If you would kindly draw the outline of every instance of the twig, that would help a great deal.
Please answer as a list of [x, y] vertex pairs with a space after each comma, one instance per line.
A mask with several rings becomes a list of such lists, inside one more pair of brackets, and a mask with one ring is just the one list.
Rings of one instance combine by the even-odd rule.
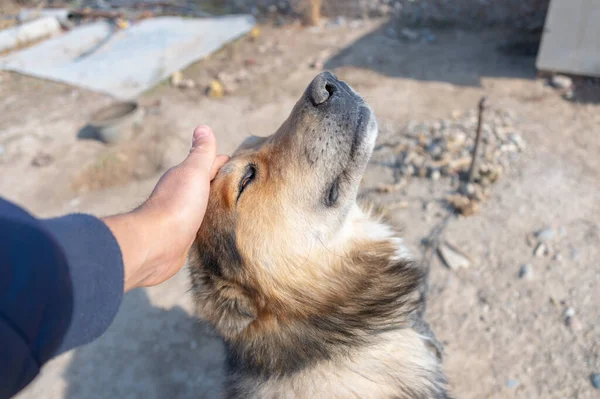
[[483, 96], [480, 101], [479, 104], [478, 121], [476, 135], [474, 148], [472, 156], [472, 160], [468, 174], [467, 183], [472, 183], [473, 180], [478, 169], [478, 166], [480, 147], [482, 126], [484, 121], [484, 112], [487, 107], [487, 97]]
[[424, 282], [420, 293], [421, 301], [421, 306], [418, 310], [418, 315], [422, 317], [426, 310], [426, 299], [429, 288], [429, 278], [432, 260], [440, 241], [440, 239], [451, 218], [454, 216], [454, 212], [448, 212], [444, 219], [434, 227], [426, 238], [426, 247], [423, 253], [423, 257], [422, 264], [424, 268]]

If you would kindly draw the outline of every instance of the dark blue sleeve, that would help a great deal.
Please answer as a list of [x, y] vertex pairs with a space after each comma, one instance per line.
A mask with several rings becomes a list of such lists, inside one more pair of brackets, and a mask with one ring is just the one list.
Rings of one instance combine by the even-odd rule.
[[124, 279], [122, 257], [118, 243], [106, 225], [98, 219], [90, 215], [76, 214], [54, 219], [38, 220], [22, 209], [0, 198], [0, 398], [10, 397], [27, 385], [38, 373], [43, 364], [55, 356], [75, 347], [92, 341], [106, 330], [114, 318], [122, 300]]

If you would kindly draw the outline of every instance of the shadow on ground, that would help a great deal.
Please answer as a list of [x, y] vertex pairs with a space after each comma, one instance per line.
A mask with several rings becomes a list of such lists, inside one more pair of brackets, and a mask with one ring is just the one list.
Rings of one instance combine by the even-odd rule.
[[135, 290], [126, 296], [118, 315], [110, 329], [98, 341], [77, 350], [64, 376], [68, 386], [65, 397], [74, 399], [99, 398], [217, 398], [222, 379], [223, 348], [221, 340], [206, 327], [179, 306], [167, 310], [152, 306], [145, 290]]
[[534, 79], [536, 75], [535, 62], [535, 55], [530, 52], [516, 51], [506, 46], [506, 32], [498, 29], [474, 33], [457, 29], [439, 29], [419, 28], [408, 31], [415, 36], [410, 39], [397, 24], [389, 23], [359, 39], [328, 60], [325, 64], [326, 69], [334, 70], [345, 67], [353, 67], [372, 70], [385, 76], [418, 80], [445, 82], [461, 86], [480, 86], [482, 77], [496, 77]]

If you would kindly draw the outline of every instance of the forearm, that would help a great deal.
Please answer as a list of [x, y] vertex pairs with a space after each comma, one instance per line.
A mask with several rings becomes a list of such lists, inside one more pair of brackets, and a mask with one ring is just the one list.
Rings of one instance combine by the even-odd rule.
[[14, 394], [36, 376], [41, 366], [53, 357], [65, 351], [93, 340], [103, 333], [112, 321], [119, 307], [123, 292], [123, 268], [119, 246], [107, 227], [99, 219], [86, 215], [72, 215], [62, 218], [47, 220], [36, 219], [20, 208], [0, 199], [0, 397], [6, 397]]

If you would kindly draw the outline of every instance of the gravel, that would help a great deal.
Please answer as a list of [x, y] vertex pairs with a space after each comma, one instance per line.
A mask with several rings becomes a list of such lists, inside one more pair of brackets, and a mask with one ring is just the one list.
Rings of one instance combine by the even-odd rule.
[[527, 280], [531, 280], [533, 277], [533, 268], [531, 264], [524, 264], [520, 267], [519, 274], [519, 278]]

